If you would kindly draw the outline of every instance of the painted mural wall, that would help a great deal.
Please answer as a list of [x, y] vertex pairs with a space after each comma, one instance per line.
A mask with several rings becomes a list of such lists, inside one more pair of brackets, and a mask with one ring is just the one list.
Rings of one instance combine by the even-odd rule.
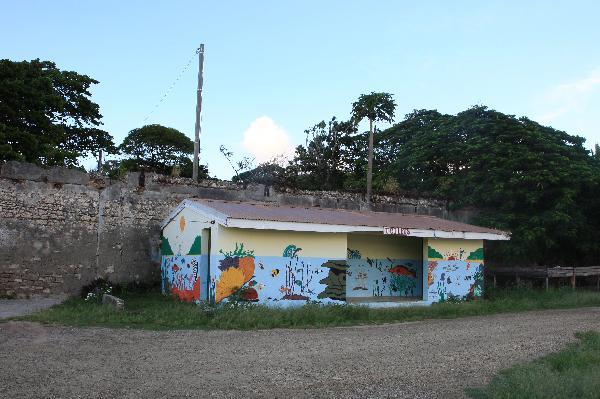
[[348, 234], [346, 294], [347, 298], [384, 297], [415, 297], [422, 298], [423, 285], [422, 239], [411, 237], [387, 236], [363, 234]]
[[227, 299], [239, 298], [247, 301], [286, 306], [313, 301], [324, 303], [345, 302], [346, 290], [346, 235], [341, 233], [294, 232], [263, 230], [244, 230], [219, 226], [218, 241], [214, 242], [219, 248], [218, 254], [211, 256], [211, 297], [218, 303]]
[[433, 302], [445, 301], [451, 299], [465, 299], [483, 296], [483, 273], [484, 261], [482, 240], [434, 239], [427, 239], [426, 248], [428, 269], [427, 288], [428, 286], [427, 299]]
[[189, 209], [185, 209], [163, 229], [161, 248], [161, 287], [163, 293], [170, 293], [182, 301], [195, 302], [208, 299], [209, 288], [208, 263], [208, 229], [203, 229], [202, 224], [197, 215]]

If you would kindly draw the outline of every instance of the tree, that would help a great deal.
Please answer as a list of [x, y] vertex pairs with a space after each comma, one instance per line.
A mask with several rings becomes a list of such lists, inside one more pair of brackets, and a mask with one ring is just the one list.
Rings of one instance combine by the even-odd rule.
[[166, 127], [156, 124], [152, 124], [131, 130], [119, 147], [120, 151], [125, 155], [131, 156], [130, 158], [123, 161], [124, 168], [128, 170], [147, 170], [163, 174], [167, 174], [171, 173], [174, 166], [178, 165], [182, 171], [182, 175], [189, 177], [185, 171], [189, 168], [191, 177], [191, 162], [189, 155], [193, 153], [194, 147], [192, 140], [188, 138], [185, 134], [173, 128]]
[[369, 120], [368, 162], [367, 179], [367, 191], [366, 195], [367, 207], [370, 208], [372, 192], [373, 160], [374, 133], [375, 129], [375, 123], [379, 121], [391, 122], [393, 121], [396, 105], [392, 95], [388, 93], [379, 93], [373, 92], [369, 94], [362, 94], [357, 101], [352, 104], [352, 117], [354, 122], [357, 123], [366, 118]]
[[290, 162], [286, 172], [288, 182], [303, 189], [328, 189], [344, 189], [345, 177], [351, 173], [355, 164], [353, 155], [356, 151], [356, 141], [353, 136], [356, 132], [356, 127], [352, 122], [339, 121], [333, 116], [329, 122], [321, 121], [305, 131], [306, 137], [306, 146], [297, 146], [294, 159]]
[[15, 160], [30, 162], [45, 166], [78, 166], [78, 158], [94, 154], [101, 150], [109, 152], [115, 150], [111, 135], [97, 128], [100, 124], [101, 115], [97, 104], [91, 101], [90, 86], [99, 82], [87, 76], [71, 71], [61, 71], [53, 62], [36, 60], [19, 62], [2, 59], [0, 65], [0, 161]]
[[232, 177], [232, 181], [238, 183], [249, 184], [247, 183], [263, 184], [267, 186], [285, 186], [286, 184], [285, 168], [274, 162], [267, 162], [259, 164], [256, 168], [238, 174]]
[[222, 144], [219, 149], [222, 154], [227, 160], [234, 172], [233, 181], [239, 182], [246, 183], [242, 177], [241, 179], [242, 174], [251, 169], [254, 161], [254, 159], [249, 157], [244, 157], [237, 161], [233, 160], [234, 153]]
[[405, 120], [378, 135], [378, 147], [383, 154], [379, 158], [379, 168], [397, 179], [404, 189], [434, 194], [449, 199], [452, 208], [476, 207], [480, 212], [476, 223], [512, 231], [512, 240], [507, 243], [490, 243], [497, 260], [514, 264], [540, 263], [585, 264], [600, 260], [600, 250], [598, 229], [600, 210], [595, 199], [599, 196], [600, 164], [584, 147], [584, 139], [539, 124], [526, 118], [515, 118], [479, 105], [453, 116], [425, 110], [416, 111], [408, 115]]

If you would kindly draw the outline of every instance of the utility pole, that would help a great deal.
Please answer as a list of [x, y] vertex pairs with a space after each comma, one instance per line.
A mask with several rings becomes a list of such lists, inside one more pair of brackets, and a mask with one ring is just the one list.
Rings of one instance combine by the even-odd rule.
[[97, 166], [98, 172], [100, 175], [102, 171], [102, 159], [103, 153], [102, 149], [99, 149], [98, 156], [98, 162]]
[[200, 143], [201, 121], [202, 96], [203, 76], [204, 50], [204, 44], [200, 44], [200, 46], [197, 51], [199, 56], [199, 67], [198, 76], [197, 95], [196, 116], [195, 131], [194, 148], [193, 169], [193, 181], [198, 182], [199, 155]]

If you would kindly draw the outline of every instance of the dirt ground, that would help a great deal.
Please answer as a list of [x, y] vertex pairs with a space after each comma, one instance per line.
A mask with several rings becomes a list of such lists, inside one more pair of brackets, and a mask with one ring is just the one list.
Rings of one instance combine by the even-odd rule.
[[101, 328], [72, 328], [20, 322], [0, 322], [0, 397], [41, 398], [156, 398], [171, 397], [252, 398], [257, 397], [280, 398], [447, 398], [464, 396], [464, 388], [482, 385], [498, 370], [560, 349], [575, 339], [573, 334], [579, 331], [600, 330], [600, 308], [570, 309], [445, 320], [433, 320], [389, 325], [301, 330], [227, 331], [162, 331], [116, 330]]

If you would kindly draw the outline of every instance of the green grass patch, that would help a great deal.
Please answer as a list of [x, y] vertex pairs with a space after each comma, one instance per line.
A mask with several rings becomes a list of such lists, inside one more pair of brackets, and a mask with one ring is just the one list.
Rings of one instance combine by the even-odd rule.
[[580, 341], [557, 353], [546, 356], [532, 362], [510, 368], [499, 373], [485, 388], [468, 390], [467, 394], [473, 398], [482, 399], [537, 398], [577, 398], [582, 399], [600, 397], [600, 332], [588, 332], [576, 335]]
[[590, 306], [600, 306], [600, 293], [589, 291], [574, 291], [567, 289], [545, 291], [515, 289], [490, 292], [489, 298], [465, 302], [441, 303], [426, 307], [394, 308], [379, 309], [349, 305], [330, 305], [326, 306], [313, 304], [287, 309], [254, 305], [247, 307], [197, 305], [179, 302], [168, 296], [164, 296], [159, 293], [125, 294], [121, 296], [125, 301], [125, 311], [116, 311], [109, 306], [77, 299], [70, 299], [62, 304], [29, 316], [20, 317], [16, 319], [48, 323], [56, 323], [75, 326], [101, 326], [127, 328], [156, 329], [238, 329], [243, 330], [281, 328], [312, 328], [366, 324], [380, 324], [438, 318], [450, 318], [544, 309], [572, 308]]

